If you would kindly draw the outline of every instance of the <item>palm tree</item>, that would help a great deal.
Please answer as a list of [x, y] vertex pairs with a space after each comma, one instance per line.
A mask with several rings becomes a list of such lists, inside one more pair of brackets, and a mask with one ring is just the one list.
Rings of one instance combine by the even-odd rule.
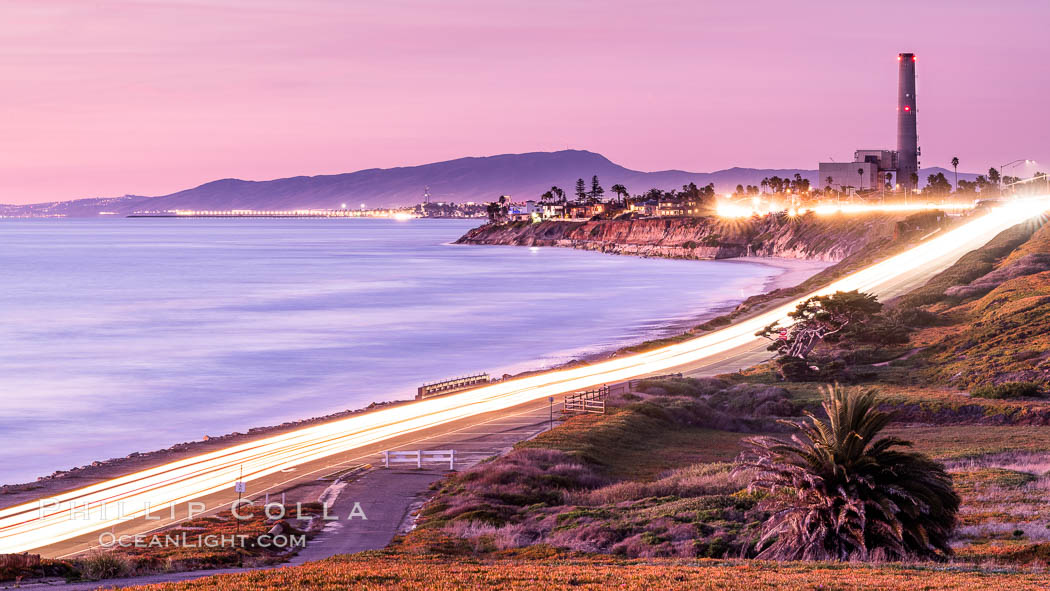
[[552, 186], [550, 192], [556, 196], [559, 202], [566, 202], [565, 195], [565, 191], [557, 186]]
[[954, 171], [955, 189], [958, 193], [958, 176], [957, 169], [960, 162], [958, 156], [952, 158], [951, 163], [953, 167]]
[[623, 200], [625, 203], [628, 191], [623, 184], [614, 184], [610, 189], [613, 193], [617, 195], [619, 199]]
[[937, 559], [952, 555], [949, 539], [955, 527], [960, 500], [944, 467], [919, 453], [894, 449], [912, 444], [892, 436], [875, 439], [891, 420], [889, 413], [878, 410], [876, 391], [850, 392], [838, 386], [825, 388], [823, 407], [829, 418], [825, 421], [807, 412], [808, 423], [798, 424], [790, 443], [770, 438], [751, 438], [745, 462], [738, 470], [753, 470], [753, 481], [748, 489], [767, 492], [759, 507], [771, 513], [758, 544], [760, 557], [781, 560], [872, 560]]
[[862, 189], [863, 181], [864, 169], [862, 168], [858, 168], [857, 170], [859, 178], [858, 186], [858, 190]]

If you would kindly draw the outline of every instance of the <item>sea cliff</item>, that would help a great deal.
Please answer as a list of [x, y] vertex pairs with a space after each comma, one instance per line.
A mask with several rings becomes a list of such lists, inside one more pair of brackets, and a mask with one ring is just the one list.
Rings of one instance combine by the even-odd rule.
[[760, 218], [728, 219], [709, 217], [690, 217], [619, 220], [521, 222], [499, 225], [487, 224], [470, 231], [458, 240], [458, 244], [470, 244], [568, 247], [609, 253], [664, 258], [717, 259], [750, 256], [794, 258], [838, 262], [866, 248], [887, 244], [907, 233], [930, 227], [927, 220], [896, 214], [879, 213], [860, 215], [818, 215], [810, 213], [802, 216], [768, 215]]

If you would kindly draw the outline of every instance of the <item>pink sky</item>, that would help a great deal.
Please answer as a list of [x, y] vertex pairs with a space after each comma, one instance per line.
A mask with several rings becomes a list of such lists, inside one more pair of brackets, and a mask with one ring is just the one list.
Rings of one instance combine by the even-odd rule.
[[596, 151], [629, 168], [710, 171], [734, 166], [814, 168], [820, 159], [850, 159], [855, 148], [893, 148], [897, 52], [913, 51], [919, 56], [919, 128], [923, 166], [944, 165], [957, 154], [965, 171], [980, 171], [1020, 157], [1034, 159], [1050, 169], [1047, 46], [1050, 4], [1043, 0], [958, 1], [676, 2], [437, 0], [156, 0], [150, 1], [0, 0], [0, 204], [126, 194], [160, 195], [224, 177], [263, 179], [425, 163], [464, 156], [574, 148]]

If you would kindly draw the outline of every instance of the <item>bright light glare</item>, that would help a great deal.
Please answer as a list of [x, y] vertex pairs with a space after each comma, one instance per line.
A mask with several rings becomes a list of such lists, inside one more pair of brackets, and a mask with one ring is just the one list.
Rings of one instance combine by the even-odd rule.
[[[820, 290], [730, 327], [667, 347], [584, 366], [553, 371], [501, 382], [468, 391], [317, 425], [177, 461], [56, 495], [57, 505], [41, 509], [35, 501], [0, 510], [0, 553], [13, 553], [33, 549], [109, 527], [123, 520], [111, 504], [124, 502], [123, 519], [143, 516], [150, 507], [164, 507], [232, 488], [243, 466], [243, 481], [250, 481], [305, 463], [467, 417], [508, 408], [566, 392], [613, 383], [707, 359], [756, 342], [755, 333], [769, 324], [783, 322], [788, 312], [809, 296], [854, 290], [884, 295], [917, 272], [920, 279], [955, 261], [961, 255], [984, 244], [1004, 229], [1043, 214], [1050, 206], [1050, 197], [1014, 201], [890, 258], [841, 279]], [[110, 504], [104, 515], [102, 502]]]
[[[841, 213], [905, 212], [914, 211], [937, 210], [957, 212], [972, 210], [975, 204], [933, 204], [929, 203], [863, 204], [846, 204], [826, 204], [809, 207], [792, 208], [788, 210], [789, 215], [799, 215], [810, 212], [823, 215]], [[716, 214], [721, 217], [730, 218], [750, 217], [756, 215], [766, 215], [783, 209], [775, 209], [763, 208], [760, 203], [755, 203], [748, 207], [735, 203], [720, 202], [716, 208]]]
[[750, 217], [758, 212], [756, 209], [735, 204], [722, 202], [717, 205], [716, 212], [719, 217], [729, 218], [746, 217]]

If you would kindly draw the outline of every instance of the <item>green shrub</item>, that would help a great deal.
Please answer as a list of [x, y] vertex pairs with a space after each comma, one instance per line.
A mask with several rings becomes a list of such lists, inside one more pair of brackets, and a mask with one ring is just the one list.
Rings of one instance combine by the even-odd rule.
[[112, 552], [100, 551], [95, 551], [88, 554], [81, 562], [81, 571], [84, 578], [95, 580], [121, 577], [130, 575], [133, 570], [132, 562], [126, 557]]
[[992, 399], [1006, 399], [1042, 397], [1042, 385], [1035, 382], [1007, 382], [997, 385], [985, 385], [977, 387], [971, 391], [971, 396]]
[[668, 378], [667, 377], [644, 379], [637, 384], [637, 390], [644, 393], [658, 395], [694, 397], [713, 394], [719, 391], [727, 389], [731, 384], [716, 378], [701, 378], [703, 379], [674, 377]]
[[938, 314], [919, 308], [894, 305], [884, 312], [884, 316], [892, 323], [912, 328], [918, 328], [934, 326], [945, 323], [944, 319]]
[[715, 330], [722, 327], [727, 326], [732, 322], [730, 315], [722, 315], [711, 319], [695, 327], [699, 330], [708, 331]]

